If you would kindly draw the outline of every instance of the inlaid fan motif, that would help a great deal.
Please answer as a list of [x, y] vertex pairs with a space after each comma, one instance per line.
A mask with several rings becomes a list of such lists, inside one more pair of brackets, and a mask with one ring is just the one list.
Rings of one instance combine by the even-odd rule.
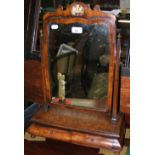
[[72, 14], [72, 15], [76, 16], [80, 16], [84, 15], [84, 7], [82, 5], [78, 4], [74, 5], [72, 8], [72, 12], [71, 10]]

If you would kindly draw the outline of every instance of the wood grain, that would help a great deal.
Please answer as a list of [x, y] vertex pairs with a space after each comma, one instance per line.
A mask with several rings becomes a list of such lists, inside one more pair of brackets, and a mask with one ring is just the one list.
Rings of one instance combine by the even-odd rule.
[[68, 143], [54, 140], [49, 140], [49, 139], [45, 141], [47, 142], [36, 142], [24, 141], [24, 151], [25, 155], [98, 155], [99, 150], [97, 149], [85, 147]]
[[109, 149], [115, 151], [120, 151], [122, 147], [120, 143], [119, 138], [112, 138], [103, 136], [99, 136], [91, 134], [87, 134], [85, 133], [68, 130], [58, 129], [59, 128], [48, 127], [36, 124], [33, 124], [26, 130], [33, 135], [41, 136], [44, 137], [57, 140], [66, 142], [83, 146], [87, 147], [96, 148], [104, 148]]
[[24, 63], [24, 100], [29, 101], [40, 103], [45, 103], [45, 100], [43, 79], [41, 66], [41, 62], [40, 62], [36, 60], [25, 60]]
[[126, 76], [122, 76], [121, 78], [121, 82], [120, 95], [120, 111], [125, 113], [125, 119], [127, 127], [130, 127], [130, 78]]

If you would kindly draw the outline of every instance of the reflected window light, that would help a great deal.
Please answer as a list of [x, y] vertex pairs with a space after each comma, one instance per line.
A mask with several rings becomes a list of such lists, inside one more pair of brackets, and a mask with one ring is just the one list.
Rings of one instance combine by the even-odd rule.
[[118, 20], [119, 23], [130, 23], [130, 20]]
[[58, 25], [56, 24], [52, 24], [51, 27], [51, 29], [58, 29]]

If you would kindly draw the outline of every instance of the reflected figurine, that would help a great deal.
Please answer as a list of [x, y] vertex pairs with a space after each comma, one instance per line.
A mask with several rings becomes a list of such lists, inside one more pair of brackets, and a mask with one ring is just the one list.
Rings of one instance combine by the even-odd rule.
[[57, 76], [58, 80], [59, 83], [57, 84], [59, 85], [58, 96], [62, 102], [63, 101], [65, 100], [65, 82], [66, 84], [65, 79], [65, 75], [62, 74], [58, 72]]

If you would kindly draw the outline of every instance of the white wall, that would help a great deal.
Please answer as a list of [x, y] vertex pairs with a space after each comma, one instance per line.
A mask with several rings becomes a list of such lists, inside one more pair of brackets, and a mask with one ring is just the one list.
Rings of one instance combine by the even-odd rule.
[[120, 8], [123, 9], [130, 9], [130, 0], [120, 0]]

